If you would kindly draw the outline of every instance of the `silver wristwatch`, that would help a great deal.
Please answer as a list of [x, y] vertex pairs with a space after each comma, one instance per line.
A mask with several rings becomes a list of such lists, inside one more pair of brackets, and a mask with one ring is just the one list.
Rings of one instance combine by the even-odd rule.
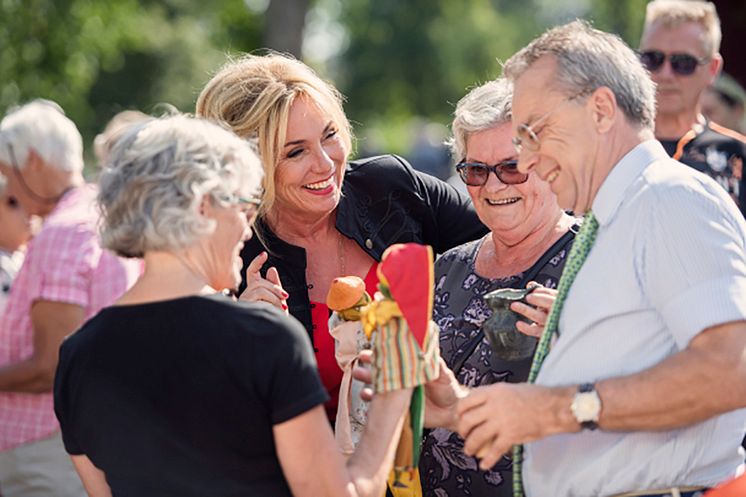
[[584, 429], [594, 430], [598, 428], [598, 422], [602, 405], [601, 400], [596, 390], [594, 385], [590, 383], [586, 383], [579, 386], [571, 404], [570, 408], [575, 418], [580, 425]]

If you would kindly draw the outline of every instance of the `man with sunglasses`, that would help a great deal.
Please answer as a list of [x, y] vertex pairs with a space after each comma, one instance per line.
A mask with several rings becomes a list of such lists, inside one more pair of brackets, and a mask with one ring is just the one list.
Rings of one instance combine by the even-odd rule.
[[13, 283], [5, 311], [0, 318], [0, 492], [3, 497], [82, 497], [86, 493], [62, 445], [59, 426], [53, 412], [52, 387], [61, 341], [81, 326], [84, 321], [115, 300], [131, 285], [139, 274], [140, 264], [133, 260], [125, 261], [100, 248], [97, 234], [98, 216], [95, 205], [96, 189], [83, 181], [82, 139], [76, 127], [53, 102], [37, 100], [10, 112], [0, 122], [0, 172], [7, 180], [7, 191], [27, 212], [45, 218], [41, 231], [30, 241], [24, 262]]
[[706, 120], [701, 113], [700, 97], [716, 77], [722, 67], [723, 61], [719, 51], [721, 36], [720, 22], [714, 4], [698, 0], [655, 0], [647, 5], [646, 17], [639, 52], [640, 59], [656, 84], [657, 112], [655, 127], [655, 134], [670, 156], [710, 176], [725, 188], [740, 207], [742, 212], [746, 214], [746, 190], [743, 186], [742, 170], [746, 149], [746, 138], [738, 133]]

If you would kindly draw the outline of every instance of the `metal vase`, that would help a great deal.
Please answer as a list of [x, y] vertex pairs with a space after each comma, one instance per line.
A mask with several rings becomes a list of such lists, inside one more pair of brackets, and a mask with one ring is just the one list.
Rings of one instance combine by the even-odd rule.
[[491, 317], [484, 322], [483, 329], [496, 357], [505, 361], [516, 361], [528, 358], [533, 355], [537, 342], [537, 338], [526, 335], [518, 331], [516, 327], [517, 321], [532, 322], [531, 320], [511, 310], [510, 305], [517, 300], [525, 303], [525, 297], [534, 289], [512, 289], [508, 288], [493, 291], [483, 296], [488, 306], [493, 312]]

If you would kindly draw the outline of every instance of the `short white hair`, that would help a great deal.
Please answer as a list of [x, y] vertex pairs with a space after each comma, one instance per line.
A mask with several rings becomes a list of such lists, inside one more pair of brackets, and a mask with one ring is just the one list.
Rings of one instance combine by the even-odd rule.
[[471, 135], [478, 132], [494, 128], [505, 123], [510, 123], [512, 116], [512, 101], [513, 87], [511, 82], [504, 78], [499, 78], [474, 88], [458, 102], [451, 127], [453, 136], [448, 142], [455, 160], [459, 162], [466, 158], [467, 151], [466, 142]]
[[171, 251], [187, 248], [214, 231], [216, 223], [199, 214], [200, 204], [205, 196], [214, 202], [224, 205], [237, 194], [243, 197], [257, 198], [261, 192], [262, 166], [250, 143], [227, 130], [207, 121], [182, 115], [175, 115], [136, 124], [119, 140], [110, 153], [108, 161], [100, 179], [99, 204], [102, 214], [101, 238], [103, 246], [125, 257], [142, 257], [147, 251]]
[[49, 166], [71, 173], [82, 173], [84, 165], [83, 156], [83, 144], [81, 135], [74, 123], [66, 116], [60, 106], [49, 100], [38, 99], [11, 111], [0, 123], [0, 161], [9, 165], [15, 163], [21, 170], [25, 165], [32, 150]]
[[691, 22], [701, 25], [705, 32], [705, 36], [703, 49], [707, 52], [708, 56], [713, 56], [719, 52], [722, 37], [721, 24], [714, 4], [708, 1], [696, 0], [654, 0], [647, 5], [645, 21], [643, 31], [643, 36], [654, 24], [658, 23], [665, 28], [673, 28], [685, 23]]

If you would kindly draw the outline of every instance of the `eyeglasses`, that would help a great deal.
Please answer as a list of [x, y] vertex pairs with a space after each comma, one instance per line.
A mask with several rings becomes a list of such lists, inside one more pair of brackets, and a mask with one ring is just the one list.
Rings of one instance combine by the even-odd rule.
[[540, 146], [538, 135], [543, 129], [536, 131], [532, 129], [545, 120], [565, 104], [585, 95], [589, 92], [584, 91], [566, 98], [553, 109], [549, 111], [537, 119], [530, 125], [526, 123], [519, 125], [516, 131], [517, 135], [512, 139], [512, 143], [517, 153], [520, 154], [524, 148], [530, 151], [535, 152], [539, 150]]
[[223, 201], [232, 205], [236, 205], [240, 207], [242, 213], [246, 215], [249, 221], [253, 221], [258, 212], [258, 209], [261, 203], [261, 199], [258, 197], [245, 197], [235, 194], [228, 194], [218, 197]]
[[669, 60], [672, 71], [678, 75], [687, 76], [693, 74], [699, 65], [702, 65], [708, 62], [708, 58], [698, 58], [692, 55], [684, 53], [680, 53], [666, 54], [657, 50], [647, 50], [638, 53], [639, 58], [644, 67], [651, 72], [656, 72], [661, 69], [667, 59]]
[[517, 160], [506, 160], [493, 165], [488, 165], [480, 163], [461, 162], [456, 167], [458, 173], [462, 181], [469, 186], [482, 186], [486, 184], [488, 180], [490, 172], [494, 173], [495, 175], [502, 183], [510, 185], [525, 183], [528, 178], [528, 174], [520, 173], [517, 168]]

